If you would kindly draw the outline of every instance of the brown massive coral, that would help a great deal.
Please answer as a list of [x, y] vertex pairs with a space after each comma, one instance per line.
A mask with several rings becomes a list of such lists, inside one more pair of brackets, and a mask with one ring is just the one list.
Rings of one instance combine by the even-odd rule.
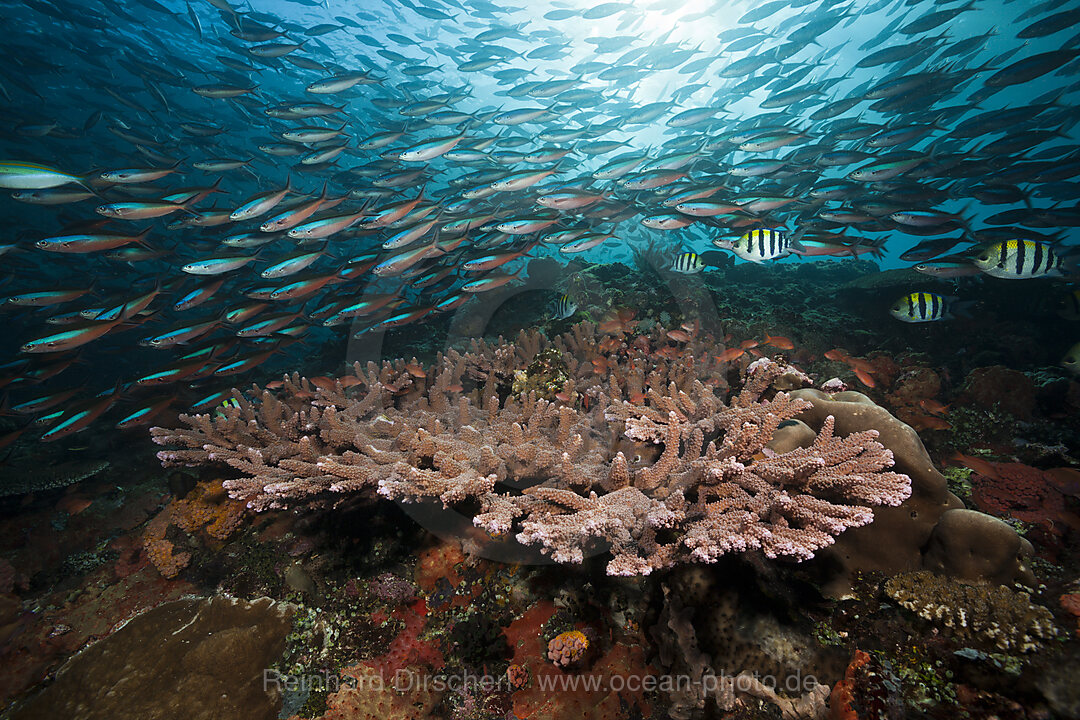
[[[522, 333], [514, 344], [474, 342], [467, 352], [448, 351], [425, 373], [401, 361], [353, 368], [355, 377], [316, 387], [294, 374], [278, 394], [255, 387], [249, 397], [236, 393], [239, 406], [211, 415], [181, 416], [185, 429], [152, 428], [154, 441], [169, 448], [158, 453], [164, 464], [227, 463], [242, 474], [224, 486], [257, 510], [323, 502], [360, 491], [407, 502], [438, 498], [445, 506], [476, 502], [475, 524], [495, 536], [515, 532], [520, 543], [539, 546], [557, 562], [580, 563], [587, 555], [610, 549], [609, 574], [640, 575], [686, 562], [712, 562], [725, 553], [760, 549], [769, 557], [809, 558], [847, 529], [871, 523], [873, 505], [899, 505], [911, 494], [908, 476], [888, 471], [894, 459], [870, 430], [837, 437], [831, 420], [825, 422], [812, 444], [779, 454], [766, 447], [777, 429], [810, 406], [809, 402], [769, 388], [779, 376], [793, 371], [763, 358], [750, 366], [742, 389], [726, 404], [716, 390], [724, 385], [705, 338], [674, 344], [662, 328], [627, 335], [627, 327], [599, 336], [591, 325], [582, 324], [552, 342], [539, 333]], [[568, 378], [553, 402], [513, 390], [538, 352], [559, 352]]]

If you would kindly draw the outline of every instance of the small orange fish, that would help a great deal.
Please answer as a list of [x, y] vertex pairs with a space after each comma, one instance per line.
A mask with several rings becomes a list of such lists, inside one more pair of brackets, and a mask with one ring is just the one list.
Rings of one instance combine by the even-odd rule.
[[621, 324], [616, 320], [609, 320], [600, 323], [597, 328], [599, 332], [608, 334], [620, 332], [621, 328]]
[[80, 513], [92, 504], [91, 500], [81, 497], [72, 495], [62, 498], [57, 504], [56, 508], [60, 511], [65, 512], [69, 515], [73, 516]]
[[843, 362], [853, 369], [853, 370], [860, 371], [868, 375], [874, 374], [877, 370], [873, 364], [861, 358], [848, 357]]
[[759, 343], [755, 340], [745, 340], [740, 343], [739, 347], [743, 349], [747, 349], [757, 347]]
[[411, 375], [416, 378], [426, 378], [426, 373], [419, 363], [410, 363], [405, 365], [405, 370]]
[[1001, 478], [993, 463], [982, 459], [966, 455], [956, 452], [953, 456], [948, 459], [953, 462], [960, 464], [988, 478], [1000, 481]]
[[854, 367], [854, 374], [863, 385], [872, 388], [877, 386], [871, 374], [861, 367]]
[[836, 361], [844, 362], [849, 356], [844, 350], [837, 348], [826, 352], [824, 354], [825, 359]]
[[922, 409], [933, 415], [941, 415], [947, 413], [950, 406], [929, 398], [921, 400], [919, 404]]
[[560, 401], [566, 403], [570, 402], [570, 395], [565, 392], [560, 392], [555, 394], [555, 398]]
[[929, 415], [920, 419], [920, 424], [921, 428], [933, 430], [946, 430], [952, 428], [951, 424], [944, 419], [935, 416]]
[[676, 360], [680, 355], [680, 351], [677, 347], [667, 346], [656, 351], [657, 356], [670, 360]]
[[344, 389], [364, 384], [363, 380], [353, 375], [347, 375], [339, 378], [338, 379]]
[[749, 353], [758, 358], [764, 357], [764, 353], [756, 349], [752, 348], [751, 347], [748, 351]]
[[598, 330], [603, 333], [624, 334], [630, 332], [632, 328], [633, 320], [636, 314], [634, 310], [627, 308], [623, 308], [611, 314], [598, 326]]
[[280, 380], [275, 380], [267, 383], [264, 387], [269, 390], [278, 390], [284, 388], [284, 381]]
[[741, 348], [728, 348], [719, 355], [713, 357], [717, 360], [724, 363], [732, 361], [742, 356], [745, 352], [745, 350]]
[[464, 391], [463, 385], [459, 384], [454, 384], [456, 385], [451, 385], [447, 387], [447, 391], [452, 392], [457, 392], [459, 393]]
[[602, 357], [600, 358], [596, 358], [591, 361], [594, 368], [594, 373], [599, 375], [607, 372], [609, 368], [607, 358]]
[[684, 343], [688, 342], [692, 339], [689, 333], [683, 330], [673, 330], [667, 332], [666, 336], [670, 339], [675, 341]]
[[765, 344], [771, 345], [777, 348], [785, 350], [794, 350], [794, 343], [788, 338], [783, 336], [772, 336], [766, 335]]
[[[1059, 490], [1068, 495], [1075, 497], [1080, 496], [1080, 469], [1062, 467], [1045, 470], [1044, 475], [1052, 480]], [[1072, 523], [1070, 526], [1076, 527]]]
[[309, 382], [317, 388], [322, 390], [325, 392], [332, 392], [335, 388], [335, 381], [328, 377], [324, 376], [319, 376], [317, 377], [309, 378]]
[[629, 396], [629, 401], [633, 404], [639, 404], [643, 402], [646, 398], [646, 393], [642, 392], [637, 392]]

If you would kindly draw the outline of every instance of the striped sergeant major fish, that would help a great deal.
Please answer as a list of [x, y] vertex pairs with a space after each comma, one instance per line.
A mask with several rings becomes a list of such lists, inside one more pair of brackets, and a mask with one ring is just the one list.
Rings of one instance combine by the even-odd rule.
[[674, 260], [672, 265], [669, 269], [674, 272], [685, 274], [695, 274], [704, 270], [706, 266], [702, 261], [698, 254], [694, 252], [684, 252], [677, 255]]
[[804, 231], [800, 229], [790, 238], [783, 230], [770, 228], [759, 228], [749, 231], [737, 240], [714, 239], [713, 244], [718, 247], [730, 250], [741, 259], [757, 263], [784, 258], [792, 254], [802, 254], [806, 250], [798, 241]]
[[990, 276], [1005, 279], [1026, 279], [1048, 277], [1059, 277], [1066, 274], [1062, 259], [1053, 250], [1050, 243], [1024, 239], [1014, 239], [997, 243], [983, 250], [973, 262], [975, 266]]
[[928, 292], [912, 292], [897, 300], [890, 309], [890, 314], [901, 321], [911, 323], [920, 323], [951, 319], [969, 303], [957, 303], [956, 298]]
[[563, 320], [572, 317], [576, 312], [578, 308], [577, 304], [566, 294], [562, 294], [555, 302], [551, 312], [551, 318], [555, 320]]

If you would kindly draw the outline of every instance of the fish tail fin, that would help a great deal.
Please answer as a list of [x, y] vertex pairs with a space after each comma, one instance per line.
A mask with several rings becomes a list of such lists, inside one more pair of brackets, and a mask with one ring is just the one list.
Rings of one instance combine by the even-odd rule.
[[190, 206], [197, 202], [198, 198], [197, 196], [193, 196], [193, 197], [181, 203], [174, 203], [178, 210], [196, 218], [200, 217], [200, 213], [191, 209]]
[[699, 253], [698, 257], [700, 262], [704, 265], [711, 267], [720, 267], [726, 264], [727, 259], [729, 256], [717, 250], [709, 250]]
[[955, 298], [947, 298], [948, 303], [945, 317], [954, 318], [973, 319], [972, 312], [978, 304], [978, 301], [972, 300], [961, 301]]
[[1080, 280], [1080, 247], [1067, 254], [1060, 256], [1062, 275], [1071, 281], [1076, 281]]
[[797, 229], [791, 236], [789, 240], [789, 247], [794, 254], [801, 255], [806, 254], [807, 249], [800, 241], [806, 230], [805, 226]]
[[95, 169], [83, 175], [78, 176], [74, 176], [77, 184], [98, 197], [102, 197], [92, 185], [92, 178], [97, 175], [99, 171]]
[[[134, 241], [141, 246], [148, 249], [153, 249], [146, 240], [146, 238], [149, 234], [152, 228], [153, 227], [147, 227], [135, 236]], [[160, 286], [160, 279], [157, 281]]]
[[[441, 228], [434, 233], [432, 241], [429, 247], [434, 252], [438, 255], [446, 254], [447, 251], [439, 247], [439, 237], [441, 230]], [[467, 240], [467, 233], [466, 238]]]
[[258, 183], [261, 179], [258, 175], [250, 166], [250, 161], [247, 161], [242, 165], [240, 169], [244, 172], [249, 175]]

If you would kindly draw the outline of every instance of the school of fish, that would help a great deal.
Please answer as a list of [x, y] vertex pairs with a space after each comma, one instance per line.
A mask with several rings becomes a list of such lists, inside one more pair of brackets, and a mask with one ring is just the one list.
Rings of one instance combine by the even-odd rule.
[[[46, 441], [71, 436], [107, 416], [119, 428], [145, 426], [167, 411], [213, 411], [252, 370], [298, 343], [316, 345], [335, 332], [363, 336], [430, 319], [520, 279], [529, 257], [604, 259], [647, 238], [670, 249], [670, 272], [697, 274], [731, 255], [753, 263], [873, 256], [911, 266], [932, 278], [1044, 281], [1075, 302], [1075, 228], [1080, 226], [1080, 147], [1075, 138], [1080, 7], [1074, 2], [886, 0], [654, 1], [594, 3], [560, 0], [511, 6], [484, 0], [394, 0], [356, 5], [316, 0], [282, 0], [274, 14], [224, 0], [18, 0], [10, 8], [0, 85], [8, 128], [0, 155], [0, 186], [9, 220], [1, 249], [9, 357], [2, 367], [3, 413], [27, 418], [25, 427], [0, 439], [6, 446], [26, 430]], [[893, 318], [914, 323], [948, 320], [961, 307], [955, 297], [913, 288], [892, 307]], [[72, 382], [86, 363], [115, 368], [115, 376]], [[550, 315], [565, 320], [578, 311], [574, 297], [562, 295]], [[1076, 347], [1063, 363], [1077, 372]], [[718, 357], [733, 359], [747, 348], [731, 348]]]

